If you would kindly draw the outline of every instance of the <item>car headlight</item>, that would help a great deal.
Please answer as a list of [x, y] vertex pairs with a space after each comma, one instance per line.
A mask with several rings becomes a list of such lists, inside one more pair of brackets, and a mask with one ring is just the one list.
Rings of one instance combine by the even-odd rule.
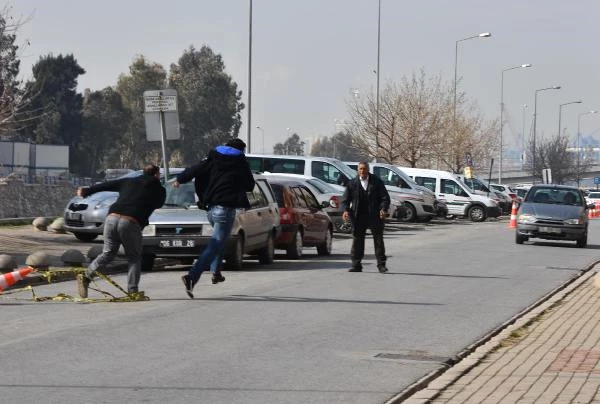
[[155, 236], [156, 234], [156, 230], [155, 225], [150, 224], [146, 226], [145, 226], [143, 230], [142, 231], [142, 235], [145, 236]]
[[564, 220], [564, 224], [571, 225], [576, 225], [583, 224], [583, 220], [580, 218], [574, 218], [570, 219]]
[[213, 234], [213, 227], [210, 225], [202, 225], [202, 229], [201, 234], [202, 236], [211, 237]]
[[525, 223], [532, 223], [536, 222], [536, 218], [534, 215], [526, 214], [522, 214], [518, 216], [518, 222]]

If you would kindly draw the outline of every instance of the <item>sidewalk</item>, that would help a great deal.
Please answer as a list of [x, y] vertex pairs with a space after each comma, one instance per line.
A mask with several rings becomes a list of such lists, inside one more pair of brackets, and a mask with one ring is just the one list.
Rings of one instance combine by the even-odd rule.
[[583, 403], [600, 402], [600, 289], [595, 286], [596, 268], [584, 274], [570, 285], [524, 316], [448, 370], [422, 390], [405, 399], [403, 403]]

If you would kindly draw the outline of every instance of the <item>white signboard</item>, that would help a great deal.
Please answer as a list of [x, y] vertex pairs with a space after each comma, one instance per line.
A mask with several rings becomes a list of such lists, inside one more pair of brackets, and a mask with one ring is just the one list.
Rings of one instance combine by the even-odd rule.
[[144, 99], [146, 132], [147, 141], [162, 141], [163, 132], [163, 128], [161, 124], [161, 118], [164, 125], [164, 135], [166, 140], [180, 139], [180, 130], [178, 113], [177, 108], [177, 92], [173, 89], [166, 89], [164, 90], [153, 90], [145, 91], [143, 95]]
[[174, 95], [145, 95], [144, 98], [145, 112], [157, 112], [164, 111], [162, 112], [171, 111], [177, 111], [177, 97]]

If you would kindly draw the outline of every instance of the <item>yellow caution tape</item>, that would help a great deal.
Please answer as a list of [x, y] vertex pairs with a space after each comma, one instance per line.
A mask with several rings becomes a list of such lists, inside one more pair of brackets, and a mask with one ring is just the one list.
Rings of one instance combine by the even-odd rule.
[[[62, 302], [66, 301], [75, 302], [123, 302], [146, 301], [150, 300], [143, 291], [137, 292], [128, 292], [107, 275], [97, 272], [95, 273], [97, 276], [113, 286], [126, 295], [124, 296], [116, 296], [106, 291], [91, 287], [89, 289], [96, 291], [107, 297], [105, 298], [86, 298], [74, 297], [64, 293], [60, 293], [55, 296], [38, 296], [31, 285], [18, 289], [12, 289], [3, 292], [4, 295], [27, 291], [31, 291], [33, 300], [37, 302], [48, 301], [57, 301]], [[79, 267], [75, 268], [46, 270], [36, 270], [49, 284], [60, 275], [67, 273], [76, 275], [85, 273], [85, 268]], [[92, 281], [96, 286], [96, 283], [93, 279]]]

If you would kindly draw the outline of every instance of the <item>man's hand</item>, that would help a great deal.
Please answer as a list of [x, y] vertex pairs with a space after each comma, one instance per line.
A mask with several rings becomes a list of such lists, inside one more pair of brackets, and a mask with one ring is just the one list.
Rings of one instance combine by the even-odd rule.
[[342, 215], [342, 217], [344, 221], [348, 221], [349, 219], [349, 213], [346, 211], [344, 211]]
[[172, 184], [172, 185], [174, 188], [178, 188], [180, 185], [180, 184], [176, 179]]
[[76, 192], [76, 195], [79, 197], [84, 197], [84, 192], [82, 187], [79, 187]]
[[385, 210], [383, 209], [381, 209], [379, 213], [381, 219], [384, 219], [385, 218], [387, 214]]

